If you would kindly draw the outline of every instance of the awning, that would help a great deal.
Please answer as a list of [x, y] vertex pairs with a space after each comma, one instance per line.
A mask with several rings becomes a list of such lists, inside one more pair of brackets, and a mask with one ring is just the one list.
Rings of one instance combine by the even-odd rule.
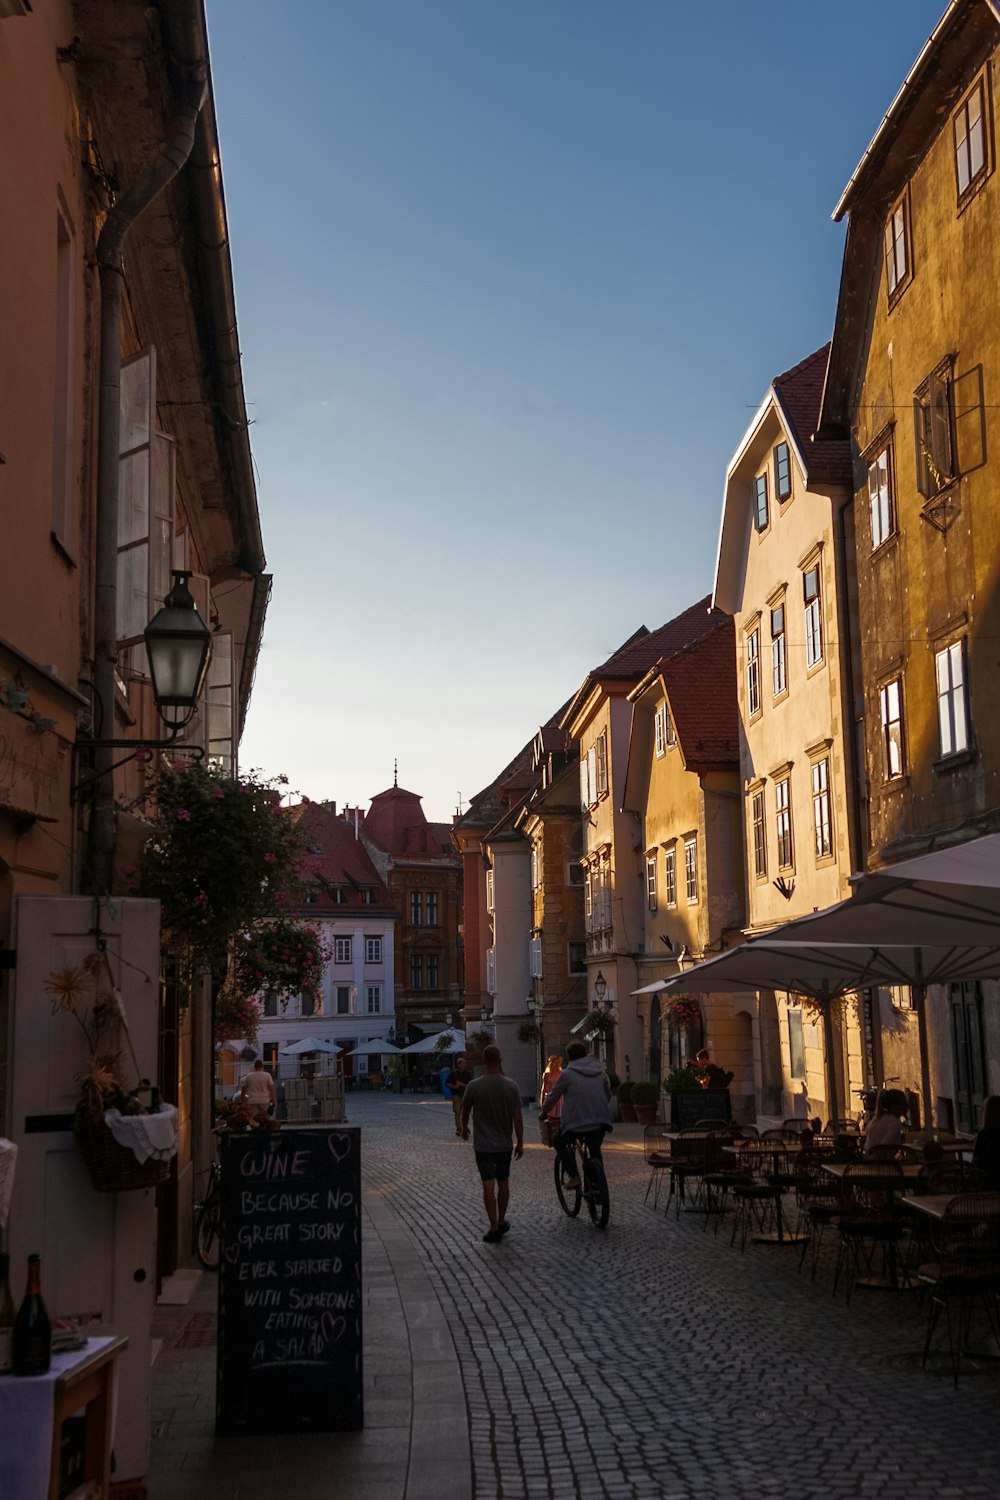
[[629, 993], [634, 996], [649, 994], [659, 993], [666, 987], [667, 981], [658, 979]]

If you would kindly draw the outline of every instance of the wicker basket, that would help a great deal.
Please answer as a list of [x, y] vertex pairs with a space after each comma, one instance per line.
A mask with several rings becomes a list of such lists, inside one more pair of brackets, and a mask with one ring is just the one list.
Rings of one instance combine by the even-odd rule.
[[74, 1130], [94, 1187], [98, 1192], [116, 1192], [151, 1188], [170, 1178], [172, 1161], [149, 1158], [141, 1164], [132, 1151], [119, 1143], [103, 1120], [95, 1121], [78, 1115], [75, 1122]]

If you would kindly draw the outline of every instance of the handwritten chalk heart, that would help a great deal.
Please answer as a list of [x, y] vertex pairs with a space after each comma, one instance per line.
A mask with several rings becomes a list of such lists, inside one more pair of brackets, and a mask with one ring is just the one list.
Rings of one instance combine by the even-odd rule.
[[351, 1138], [341, 1134], [330, 1134], [328, 1138], [328, 1148], [335, 1161], [340, 1163], [350, 1154], [351, 1146]]
[[235, 1265], [239, 1259], [240, 1247], [236, 1245], [225, 1247], [224, 1254], [226, 1260], [229, 1265]]
[[346, 1329], [346, 1319], [342, 1316], [335, 1317], [329, 1312], [324, 1312], [321, 1321], [321, 1331], [327, 1345], [335, 1343], [343, 1336]]

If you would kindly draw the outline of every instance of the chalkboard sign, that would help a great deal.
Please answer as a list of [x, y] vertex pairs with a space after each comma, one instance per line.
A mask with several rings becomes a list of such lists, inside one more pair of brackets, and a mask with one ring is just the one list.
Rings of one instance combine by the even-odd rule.
[[220, 1259], [216, 1429], [219, 1433], [280, 1433], [351, 1430], [363, 1427], [360, 1131], [355, 1127], [308, 1126], [224, 1136], [221, 1162], [222, 1252]]
[[692, 1128], [703, 1120], [718, 1120], [726, 1123], [731, 1117], [731, 1099], [728, 1089], [698, 1089], [686, 1091], [677, 1091], [670, 1094], [671, 1106], [671, 1125], [676, 1129]]

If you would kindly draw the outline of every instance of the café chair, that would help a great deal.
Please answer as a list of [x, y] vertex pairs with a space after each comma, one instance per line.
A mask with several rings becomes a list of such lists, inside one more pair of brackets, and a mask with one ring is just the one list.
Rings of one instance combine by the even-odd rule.
[[670, 1202], [674, 1199], [675, 1217], [679, 1218], [681, 1203], [686, 1201], [688, 1182], [700, 1178], [704, 1171], [709, 1136], [703, 1128], [694, 1127], [683, 1130], [673, 1139], [669, 1167], [669, 1191], [664, 1213], [669, 1213]]
[[987, 1173], [969, 1164], [958, 1161], [936, 1166], [928, 1165], [927, 1176], [927, 1193], [936, 1195], [949, 1194], [957, 1196], [964, 1193], [977, 1192], [989, 1192], [991, 1188], [991, 1179]]
[[651, 1124], [644, 1127], [643, 1147], [645, 1165], [650, 1168], [650, 1175], [643, 1203], [647, 1202], [651, 1190], [654, 1191], [654, 1211], [657, 1207], [661, 1175], [670, 1169], [672, 1160], [671, 1149], [671, 1133], [668, 1126], [660, 1124]]
[[737, 1176], [732, 1188], [736, 1208], [730, 1244], [734, 1244], [738, 1235], [742, 1254], [751, 1231], [765, 1232], [773, 1217], [776, 1190], [773, 1178], [773, 1165], [776, 1152], [776, 1146], [762, 1139], [747, 1141], [741, 1146], [737, 1160]]
[[847, 1163], [842, 1181], [843, 1189], [836, 1221], [840, 1238], [832, 1293], [837, 1294], [841, 1274], [845, 1273], [846, 1302], [849, 1306], [853, 1289], [864, 1269], [865, 1276], [873, 1276], [875, 1256], [880, 1251], [884, 1271], [888, 1271], [888, 1281], [894, 1287], [898, 1286], [897, 1250], [905, 1228], [896, 1206], [904, 1191], [905, 1181], [901, 1167], [895, 1162], [875, 1162], [867, 1160]]
[[[962, 1355], [968, 1353], [968, 1339], [976, 1301], [981, 1303], [992, 1338], [1000, 1343], [1000, 1315], [997, 1300], [1000, 1289], [1000, 1193], [965, 1193], [950, 1202], [932, 1236], [934, 1259], [918, 1269], [918, 1279], [930, 1289], [930, 1304], [922, 1359], [925, 1369], [933, 1338], [942, 1310], [945, 1314], [954, 1383], [957, 1388]], [[952, 1302], [957, 1302], [957, 1319], [952, 1318]]]
[[815, 1281], [825, 1229], [836, 1223], [841, 1205], [841, 1188], [839, 1183], [822, 1169], [822, 1162], [829, 1159], [829, 1155], [821, 1149], [810, 1147], [801, 1152], [796, 1162], [795, 1188], [797, 1213], [796, 1234], [803, 1236], [799, 1264], [800, 1273], [809, 1253], [811, 1268], [811, 1279]]

